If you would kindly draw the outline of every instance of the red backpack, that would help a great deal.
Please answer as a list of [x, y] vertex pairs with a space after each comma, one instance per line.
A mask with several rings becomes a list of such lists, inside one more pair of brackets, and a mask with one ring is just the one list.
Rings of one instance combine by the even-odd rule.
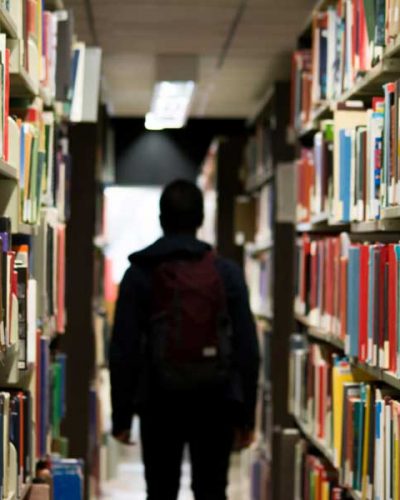
[[222, 280], [215, 266], [215, 255], [208, 251], [201, 259], [179, 260], [172, 260], [161, 264], [154, 270], [152, 286], [152, 310], [149, 346], [151, 365], [151, 377], [162, 389], [169, 391], [191, 391], [214, 388], [224, 385], [229, 380], [231, 364], [231, 325], [227, 309], [226, 295]]

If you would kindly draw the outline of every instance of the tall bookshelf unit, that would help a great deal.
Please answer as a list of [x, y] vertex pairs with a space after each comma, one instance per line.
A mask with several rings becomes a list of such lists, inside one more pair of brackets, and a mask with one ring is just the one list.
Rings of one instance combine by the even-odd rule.
[[[298, 335], [291, 338], [290, 365], [289, 406], [303, 439], [296, 445], [293, 499], [303, 498], [306, 490], [314, 492], [308, 498], [320, 498], [312, 487], [321, 487], [328, 498], [399, 498], [398, 402], [400, 395], [398, 303], [399, 289], [397, 246], [400, 239], [400, 214], [397, 190], [399, 157], [398, 146], [398, 81], [400, 77], [400, 42], [397, 16], [398, 2], [321, 1], [315, 6], [293, 57], [291, 135], [297, 143], [297, 231], [294, 310]], [[341, 45], [335, 44], [340, 36], [344, 37]]]
[[[67, 246], [66, 239], [70, 217], [70, 199], [71, 163], [69, 117], [71, 100], [76, 89], [70, 87], [70, 72], [72, 61], [72, 13], [64, 9], [63, 1], [11, 0], [0, 4], [0, 291], [0, 434], [1, 438], [0, 467], [0, 497], [9, 500], [18, 500], [37, 495], [44, 499], [61, 498], [61, 489], [77, 499], [84, 496], [82, 455], [76, 454], [77, 460], [67, 459], [71, 453], [69, 435], [64, 426], [67, 413], [66, 380], [70, 367], [64, 347], [66, 341], [67, 311], [65, 306]], [[75, 486], [68, 483], [71, 478]]]
[[[291, 427], [291, 419], [287, 407], [287, 403], [289, 336], [294, 329], [293, 302], [293, 285], [294, 239], [295, 233], [293, 213], [289, 206], [293, 198], [293, 168], [294, 148], [288, 141], [287, 130], [290, 112], [287, 96], [290, 90], [289, 82], [275, 82], [261, 109], [250, 126], [250, 137], [247, 144], [243, 171], [244, 193], [236, 199], [236, 216], [235, 239], [244, 246], [246, 276], [249, 289], [251, 306], [257, 325], [261, 350], [262, 368], [260, 375], [257, 414], [256, 441], [252, 451], [251, 470], [252, 498], [285, 498], [285, 483], [282, 479], [288, 471], [291, 456], [287, 454], [288, 446], [298, 434]], [[279, 196], [285, 199], [285, 205], [281, 203]]]

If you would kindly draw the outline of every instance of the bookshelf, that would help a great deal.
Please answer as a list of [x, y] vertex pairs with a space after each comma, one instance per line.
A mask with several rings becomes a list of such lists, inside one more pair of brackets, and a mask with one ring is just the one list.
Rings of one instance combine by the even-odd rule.
[[[276, 82], [269, 90], [258, 115], [249, 124], [249, 137], [244, 155], [242, 179], [244, 192], [237, 198], [235, 218], [235, 239], [244, 245], [245, 272], [249, 289], [251, 307], [258, 327], [262, 358], [262, 374], [260, 378], [256, 430], [257, 437], [252, 459], [253, 467], [266, 468], [271, 472], [265, 475], [273, 479], [266, 483], [254, 485], [257, 491], [268, 492], [273, 499], [287, 498], [282, 472], [290, 461], [287, 455], [288, 444], [294, 436], [286, 432], [291, 422], [285, 403], [285, 393], [281, 388], [286, 386], [288, 367], [284, 360], [288, 345], [288, 333], [293, 330], [294, 324], [291, 295], [287, 293], [291, 286], [293, 253], [290, 245], [294, 240], [294, 220], [292, 211], [282, 215], [282, 207], [279, 200], [280, 195], [293, 200], [293, 193], [284, 191], [291, 184], [293, 149], [288, 142], [286, 131], [289, 118], [288, 96], [289, 87], [288, 82]], [[284, 209], [288, 208], [286, 199]]]
[[[343, 397], [345, 411], [350, 407], [364, 415], [371, 411], [372, 419], [380, 407], [382, 394], [386, 395], [386, 404], [396, 408], [400, 397], [400, 375], [395, 358], [398, 353], [397, 334], [399, 283], [395, 269], [397, 260], [383, 264], [382, 272], [391, 277], [385, 281], [374, 274], [380, 253], [394, 255], [400, 232], [400, 212], [396, 189], [398, 178], [398, 158], [389, 152], [396, 146], [393, 131], [398, 129], [398, 120], [393, 117], [398, 109], [398, 81], [400, 77], [400, 48], [397, 28], [392, 25], [394, 19], [387, 17], [383, 38], [369, 39], [370, 46], [344, 44], [332, 53], [332, 42], [341, 35], [331, 29], [338, 18], [348, 30], [346, 11], [341, 11], [336, 1], [316, 3], [306, 29], [301, 35], [301, 44], [293, 56], [291, 136], [295, 138], [298, 161], [296, 165], [300, 174], [297, 179], [297, 249], [294, 308], [297, 330], [304, 338], [303, 346], [291, 347], [290, 366], [295, 366], [302, 384], [312, 383], [321, 384], [325, 375], [332, 383], [332, 398]], [[364, 453], [373, 431], [365, 420], [360, 427], [346, 412], [344, 417], [333, 407], [324, 407], [328, 414], [337, 412], [337, 423], [332, 428], [318, 419], [319, 393], [309, 389], [305, 397], [310, 406], [302, 406], [293, 378], [290, 382], [291, 404], [296, 409], [294, 420], [304, 439], [337, 473], [337, 485], [351, 498], [368, 498], [364, 481], [368, 481], [369, 495], [376, 489], [397, 488], [394, 462], [387, 462], [384, 480], [379, 470], [372, 481], [363, 464], [355, 460], [351, 466], [356, 481], [362, 480], [363, 488], [348, 488], [349, 479], [341, 461], [315, 433], [324, 433], [327, 440], [349, 429], [363, 433], [363, 438], [357, 442]], [[365, 12], [357, 16], [355, 38], [362, 32], [369, 37], [368, 22]], [[337, 382], [341, 365], [356, 389], [350, 398], [347, 387]], [[390, 419], [383, 425], [379, 419], [374, 423], [387, 433], [388, 442], [394, 439]], [[378, 320], [377, 283], [383, 301], [378, 318], [388, 317], [384, 327]], [[343, 68], [341, 75], [329, 68], [333, 60]], [[365, 390], [374, 393], [373, 398], [368, 403], [360, 393]], [[362, 253], [364, 259], [360, 266], [353, 267], [354, 259]], [[370, 141], [373, 149], [363, 149], [364, 140]], [[304, 91], [300, 97], [295, 88], [299, 83]], [[382, 351], [378, 346], [381, 341], [386, 343]], [[375, 27], [382, 21], [374, 19]], [[382, 153], [377, 152], [378, 142]], [[301, 419], [299, 412], [307, 416]]]
[[[79, 460], [65, 458], [70, 455], [68, 438], [63, 429], [67, 408], [66, 393], [67, 356], [64, 349], [66, 325], [65, 288], [66, 245], [65, 234], [69, 221], [69, 194], [71, 167], [68, 115], [57, 112], [67, 101], [63, 85], [67, 82], [68, 91], [76, 92], [75, 83], [69, 90], [72, 41], [62, 30], [58, 33], [57, 49], [50, 53], [48, 39], [55, 37], [55, 26], [72, 27], [69, 12], [56, 12], [61, 5], [55, 1], [51, 12], [44, 9], [42, 2], [35, 2], [36, 22], [29, 25], [24, 23], [28, 1], [17, 2], [3, 2], [0, 8], [0, 49], [2, 64], [0, 139], [0, 267], [2, 279], [0, 285], [0, 344], [1, 454], [0, 488], [2, 499], [20, 500], [40, 492], [40, 499], [49, 500], [60, 496], [60, 478], [69, 482], [67, 495], [75, 499], [82, 486], [83, 463]], [[35, 484], [42, 468], [49, 469], [48, 484]], [[57, 108], [52, 105], [57, 92], [61, 104]], [[61, 65], [67, 79], [56, 76]]]
[[0, 8], [0, 27], [6, 32], [9, 37], [13, 39], [17, 39], [18, 37], [18, 33], [16, 24], [12, 16], [3, 4]]
[[10, 179], [17, 180], [18, 178], [18, 172], [16, 168], [10, 165], [2, 160], [0, 160], [0, 178], [3, 179]]

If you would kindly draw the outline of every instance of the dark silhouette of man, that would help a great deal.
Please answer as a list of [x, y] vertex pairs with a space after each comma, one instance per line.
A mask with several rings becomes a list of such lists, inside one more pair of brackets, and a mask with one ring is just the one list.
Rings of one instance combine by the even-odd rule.
[[[130, 256], [131, 265], [121, 283], [110, 350], [110, 361], [113, 413], [113, 436], [122, 443], [129, 444], [131, 423], [134, 413], [140, 417], [142, 450], [147, 488], [148, 500], [176, 500], [179, 492], [182, 458], [185, 445], [189, 447], [192, 472], [192, 487], [196, 500], [226, 500], [227, 479], [231, 452], [249, 446], [253, 439], [259, 360], [259, 351], [255, 327], [249, 304], [247, 290], [242, 272], [236, 264], [213, 254], [210, 245], [196, 239], [196, 232], [203, 222], [203, 199], [201, 191], [192, 183], [179, 179], [166, 187], [160, 199], [160, 221], [165, 235], [147, 248]], [[165, 263], [170, 266], [182, 263], [186, 270], [207, 261], [221, 281], [231, 328], [231, 348], [229, 373], [225, 381], [208, 390], [190, 390], [189, 381], [185, 390], [167, 390], [157, 382], [146, 345], [149, 341], [152, 329], [151, 322], [154, 299], [159, 291], [155, 285], [154, 276]], [[213, 349], [203, 349], [207, 355], [213, 355]], [[203, 311], [199, 310], [195, 314], [201, 319]], [[182, 331], [183, 338], [193, 332]], [[188, 372], [187, 381], [191, 380], [192, 374]]]

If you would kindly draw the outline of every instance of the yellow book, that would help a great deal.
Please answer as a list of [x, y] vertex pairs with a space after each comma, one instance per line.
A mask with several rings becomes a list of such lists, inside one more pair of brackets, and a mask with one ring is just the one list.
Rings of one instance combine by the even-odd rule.
[[366, 373], [352, 367], [346, 359], [342, 360], [336, 356], [334, 359], [334, 364], [332, 372], [333, 413], [333, 442], [334, 464], [336, 467], [340, 467], [340, 460], [342, 449], [343, 417], [343, 392], [344, 384], [351, 382], [356, 382], [369, 381], [371, 379]]
[[330, 487], [329, 482], [325, 481], [322, 484], [322, 495], [321, 500], [330, 500]]

